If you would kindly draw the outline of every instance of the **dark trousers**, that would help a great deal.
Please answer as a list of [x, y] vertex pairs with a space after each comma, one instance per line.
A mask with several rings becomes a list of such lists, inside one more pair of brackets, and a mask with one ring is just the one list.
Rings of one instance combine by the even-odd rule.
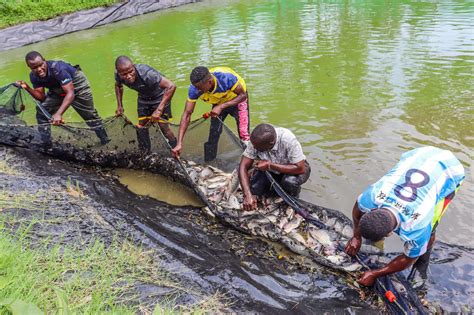
[[229, 114], [231, 116], [236, 120], [237, 125], [237, 129], [239, 134], [239, 138], [244, 141], [249, 141], [249, 110], [248, 101], [247, 99], [237, 105], [224, 109], [219, 116], [219, 118], [211, 118], [211, 123], [209, 135], [208, 140], [204, 145], [204, 158], [206, 163], [215, 159], [217, 155], [219, 139], [223, 129], [223, 123]]
[[[94, 106], [92, 94], [88, 81], [82, 71], [78, 70], [73, 80], [74, 90], [75, 96], [73, 101], [70, 106], [74, 108], [79, 115], [85, 120], [86, 124], [94, 130], [103, 145], [109, 141], [107, 134], [104, 128], [103, 123]], [[62, 104], [64, 97], [57, 93], [61, 91], [49, 91], [45, 100], [40, 104], [46, 113], [39, 107], [36, 108], [36, 118], [39, 125], [40, 123], [39, 130], [43, 144], [51, 144], [51, 126], [48, 124], [50, 120], [49, 116], [54, 114]]]
[[[311, 171], [309, 164], [305, 161], [306, 168], [305, 173], [299, 175], [277, 174], [271, 173], [276, 182], [289, 194], [295, 197], [299, 196], [301, 189], [301, 185], [305, 183], [309, 178]], [[254, 172], [250, 179], [251, 193], [257, 196], [275, 196], [276, 193], [271, 186], [271, 183], [266, 176], [265, 172], [261, 171], [254, 171]]]
[[[147, 152], [151, 151], [151, 140], [149, 134], [149, 129], [146, 125], [149, 121], [153, 113], [159, 105], [162, 99], [158, 99], [154, 102], [148, 103], [141, 102], [139, 98], [137, 104], [137, 108], [139, 123], [140, 126], [145, 127], [137, 129], [137, 134], [139, 146], [140, 150]], [[171, 148], [175, 147], [177, 143], [177, 140], [169, 126], [169, 122], [172, 118], [171, 105], [169, 102], [165, 107], [162, 113], [160, 121], [158, 124], [163, 134], [166, 138]]]

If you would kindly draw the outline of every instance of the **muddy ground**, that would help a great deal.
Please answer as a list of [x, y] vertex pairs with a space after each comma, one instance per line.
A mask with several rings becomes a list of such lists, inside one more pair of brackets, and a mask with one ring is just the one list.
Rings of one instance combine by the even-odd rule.
[[[187, 305], [218, 291], [225, 293], [228, 310], [237, 311], [271, 313], [378, 313], [377, 304], [369, 294], [365, 301], [360, 299], [360, 292], [351, 285], [353, 279], [347, 279], [293, 255], [263, 240], [245, 235], [207, 217], [199, 208], [170, 206], [154, 199], [136, 195], [119, 183], [109, 170], [65, 162], [27, 150], [0, 146], [0, 160], [5, 160], [7, 165], [19, 170], [19, 174], [0, 173], [0, 189], [7, 191], [23, 191], [43, 200], [45, 206], [43, 211], [36, 211], [27, 204], [3, 210], [15, 214], [26, 221], [41, 217], [44, 223], [34, 225], [32, 232], [39, 240], [50, 237], [57, 241], [72, 244], [85, 244], [97, 239], [110, 243], [115, 236], [126, 238], [152, 251], [160, 261], [160, 265], [191, 289], [187, 292], [181, 292], [177, 304]], [[434, 252], [427, 298], [433, 304], [442, 304], [446, 311], [468, 311], [473, 308], [472, 294], [474, 286], [472, 282], [474, 255], [472, 250], [457, 246], [438, 244]], [[150, 306], [172, 293], [173, 289], [142, 284], [134, 288], [140, 292], [142, 304]], [[72, 185], [79, 188], [80, 196], [72, 194], [62, 194], [60, 199], [52, 199], [46, 194], [38, 194], [38, 191], [63, 191]]]

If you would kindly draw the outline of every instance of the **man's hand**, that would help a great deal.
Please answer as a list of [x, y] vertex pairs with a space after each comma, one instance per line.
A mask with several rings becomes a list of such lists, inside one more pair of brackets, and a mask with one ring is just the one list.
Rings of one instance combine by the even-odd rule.
[[244, 197], [243, 208], [246, 211], [250, 211], [257, 208], [257, 200], [255, 196], [250, 194]]
[[151, 122], [159, 122], [160, 118], [161, 120], [162, 111], [160, 109], [156, 109], [152, 114], [150, 118]]
[[360, 285], [367, 286], [372, 286], [375, 282], [377, 278], [376, 273], [375, 271], [366, 271], [368, 272], [364, 272], [363, 274], [357, 281]]
[[62, 115], [58, 113], [56, 113], [52, 116], [51, 121], [52, 124], [58, 126], [56, 125], [60, 125], [65, 122], [64, 121], [62, 118]]
[[213, 107], [210, 113], [211, 117], [218, 117], [221, 113], [223, 109], [222, 108], [220, 105], [217, 105]]
[[25, 81], [21, 80], [20, 80], [15, 83], [21, 87], [21, 88], [26, 89], [29, 87], [27, 83]]
[[119, 116], [123, 114], [124, 112], [124, 110], [122, 106], [118, 106], [115, 112], [115, 116]]
[[257, 161], [254, 167], [258, 170], [261, 171], [266, 171], [270, 170], [271, 162], [267, 160], [259, 160], [261, 161]]
[[350, 239], [345, 248], [345, 252], [350, 256], [355, 256], [358, 252], [360, 249], [362, 241], [360, 237], [355, 237], [355, 236]]
[[181, 143], [177, 143], [177, 144], [172, 150], [171, 148], [171, 152], [173, 156], [173, 157], [178, 158], [180, 157], [182, 149], [182, 145]]

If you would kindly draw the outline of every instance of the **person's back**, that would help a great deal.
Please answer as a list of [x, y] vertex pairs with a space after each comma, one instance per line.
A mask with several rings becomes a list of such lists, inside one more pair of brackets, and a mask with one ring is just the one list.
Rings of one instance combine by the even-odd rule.
[[234, 91], [234, 90], [237, 85], [240, 85], [245, 92], [247, 91], [246, 84], [242, 77], [230, 68], [228, 67], [215, 67], [208, 70], [215, 78], [215, 86], [213, 90], [202, 93], [192, 84], [189, 87], [188, 99], [192, 101], [197, 101], [198, 98], [204, 101], [213, 105], [219, 105], [231, 100], [238, 96]]
[[[433, 147], [423, 147], [406, 152], [402, 155], [400, 160], [389, 172], [360, 195], [358, 199], [359, 208], [363, 211], [384, 208], [391, 210], [398, 217], [400, 224], [395, 232], [405, 241], [420, 239], [421, 234], [424, 234], [424, 238], [429, 239], [433, 225], [442, 213], [436, 213], [436, 205], [459, 186], [464, 178], [464, 170], [462, 165], [453, 154], [449, 151]], [[413, 249], [410, 256], [417, 256]]]
[[418, 269], [422, 279], [426, 279], [428, 266], [431, 252], [436, 236], [436, 229], [442, 216], [458, 190], [465, 176], [463, 166], [451, 152], [433, 147], [423, 147], [404, 153], [401, 157], [400, 161], [385, 175], [378, 181], [367, 188], [359, 197], [353, 208], [352, 214], [354, 223], [354, 235], [347, 244], [345, 249], [346, 253], [352, 256], [357, 254], [361, 245], [362, 237], [372, 241], [379, 241], [386, 237], [392, 232], [397, 233], [404, 242], [404, 253], [396, 257], [383, 268], [367, 271], [357, 281], [364, 286], [372, 285], [378, 277], [400, 271], [414, 264], [408, 279], [413, 280]]

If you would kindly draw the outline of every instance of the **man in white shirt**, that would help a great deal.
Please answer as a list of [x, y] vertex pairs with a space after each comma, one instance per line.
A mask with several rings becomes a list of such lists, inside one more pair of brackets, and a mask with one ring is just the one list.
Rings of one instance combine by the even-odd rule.
[[[270, 171], [275, 179], [286, 192], [297, 197], [301, 190], [301, 185], [307, 181], [310, 175], [311, 169], [302, 150], [301, 145], [291, 131], [285, 128], [277, 127], [267, 124], [259, 124], [252, 132], [250, 138], [250, 142], [244, 152], [240, 162], [239, 173], [240, 182], [244, 195], [244, 201], [243, 206], [244, 210], [251, 210], [256, 208], [257, 203], [256, 196], [268, 196], [273, 194], [270, 182], [266, 176], [264, 171]], [[255, 170], [250, 178], [249, 171], [253, 165]]]

